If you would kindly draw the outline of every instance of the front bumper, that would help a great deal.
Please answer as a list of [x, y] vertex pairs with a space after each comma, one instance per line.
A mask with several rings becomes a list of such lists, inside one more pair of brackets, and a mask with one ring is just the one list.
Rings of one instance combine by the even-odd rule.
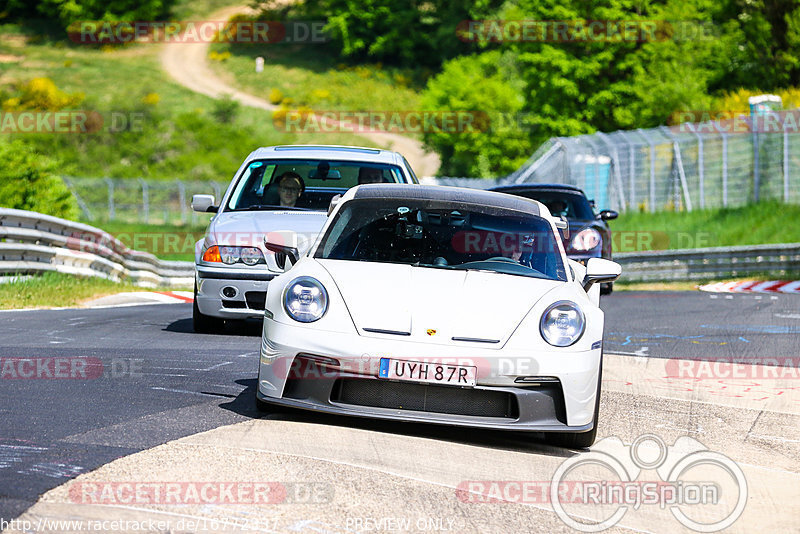
[[[268, 283], [277, 275], [267, 271], [265, 267], [249, 269], [216, 267], [196, 265], [196, 277], [197, 291], [196, 300], [198, 308], [202, 314], [218, 318], [231, 319], [263, 318], [265, 300]], [[222, 293], [223, 288], [234, 287], [237, 293], [231, 297], [225, 297]]]
[[[537, 431], [584, 432], [592, 429], [601, 354], [601, 348], [583, 352], [540, 354], [508, 354], [504, 351], [391, 340], [289, 326], [267, 318], [264, 322], [264, 331], [270, 334], [262, 339], [257, 398], [263, 402], [328, 413], [394, 420], [521, 431]], [[440, 360], [478, 366], [478, 384], [472, 388], [391, 381], [376, 376], [381, 356], [416, 361], [429, 361], [434, 354]], [[535, 384], [515, 383], [520, 376], [537, 376], [543, 379]]]

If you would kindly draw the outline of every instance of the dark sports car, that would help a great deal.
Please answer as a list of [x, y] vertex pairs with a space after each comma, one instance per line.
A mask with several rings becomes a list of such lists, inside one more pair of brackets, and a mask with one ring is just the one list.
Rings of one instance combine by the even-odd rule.
[[[599, 257], [611, 260], [612, 255], [612, 246], [611, 231], [607, 222], [618, 217], [618, 212], [611, 210], [603, 210], [595, 214], [592, 203], [586, 196], [582, 190], [574, 186], [561, 184], [550, 184], [531, 183], [496, 187], [490, 190], [532, 199], [543, 203], [555, 217], [564, 216], [569, 224], [568, 237], [562, 239], [568, 257], [585, 264], [589, 258]], [[612, 293], [613, 283], [601, 284], [601, 294]]]

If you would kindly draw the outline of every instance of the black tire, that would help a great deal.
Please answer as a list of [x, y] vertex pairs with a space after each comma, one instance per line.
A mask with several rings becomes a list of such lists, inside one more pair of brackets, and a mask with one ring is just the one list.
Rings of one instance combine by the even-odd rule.
[[608, 295], [612, 293], [613, 291], [613, 282], [609, 283], [605, 283], [601, 284], [600, 289], [600, 295]]
[[195, 283], [194, 293], [192, 322], [193, 326], [193, 330], [197, 333], [204, 333], [204, 334], [220, 332], [224, 327], [224, 320], [206, 315], [201, 313], [197, 304], [197, 288]]
[[602, 377], [602, 356], [601, 361], [596, 396], [596, 402], [594, 411], [593, 426], [591, 430], [585, 432], [575, 433], [559, 432], [545, 433], [545, 439], [547, 443], [555, 446], [567, 448], [589, 448], [596, 440], [599, 416], [600, 401]]

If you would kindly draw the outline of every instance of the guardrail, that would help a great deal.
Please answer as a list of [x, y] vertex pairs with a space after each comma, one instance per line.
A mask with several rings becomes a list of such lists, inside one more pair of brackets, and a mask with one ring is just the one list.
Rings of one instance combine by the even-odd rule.
[[128, 280], [138, 285], [152, 287], [159, 286], [192, 285], [194, 278], [194, 262], [162, 261], [151, 254], [130, 249], [110, 234], [92, 226], [34, 212], [0, 207], [0, 274], [26, 274], [52, 272], [107, 278], [115, 281]]
[[741, 277], [756, 274], [768, 274], [779, 276], [800, 271], [800, 242], [791, 244], [778, 244], [655, 251], [614, 254], [613, 259], [623, 266], [621, 281], [634, 282], [710, 280], [732, 277]]
[[[95, 276], [116, 280], [127, 279], [144, 286], [173, 285], [192, 285], [194, 277], [194, 262], [168, 261], [160, 260], [151, 254], [130, 249], [115, 237], [95, 227], [33, 212], [0, 207], [0, 274], [27, 274], [51, 271], [88, 276]], [[800, 272], [800, 243], [654, 251], [615, 254], [613, 259], [623, 266], [622, 281], [633, 282], [711, 280], [760, 274], [780, 275]]]

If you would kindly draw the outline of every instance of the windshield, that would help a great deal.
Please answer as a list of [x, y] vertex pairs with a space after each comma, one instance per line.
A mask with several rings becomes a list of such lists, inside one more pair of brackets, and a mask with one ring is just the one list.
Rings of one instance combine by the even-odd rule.
[[313, 160], [257, 160], [250, 163], [241, 175], [227, 204], [227, 209], [236, 211], [247, 210], [292, 209], [326, 211], [332, 198], [352, 187], [364, 183], [402, 183], [406, 181], [400, 168], [394, 165], [350, 161]]
[[564, 216], [568, 219], [589, 221], [594, 219], [594, 214], [588, 200], [584, 196], [577, 193], [548, 191], [524, 190], [522, 191], [514, 191], [512, 194], [539, 201], [545, 205], [554, 217]]
[[450, 202], [396, 199], [356, 199], [343, 205], [323, 237], [315, 254], [315, 258], [407, 264], [423, 267], [459, 270], [479, 270], [565, 281], [566, 276], [560, 250], [550, 225], [545, 219], [529, 214], [487, 206], [479, 206]]

